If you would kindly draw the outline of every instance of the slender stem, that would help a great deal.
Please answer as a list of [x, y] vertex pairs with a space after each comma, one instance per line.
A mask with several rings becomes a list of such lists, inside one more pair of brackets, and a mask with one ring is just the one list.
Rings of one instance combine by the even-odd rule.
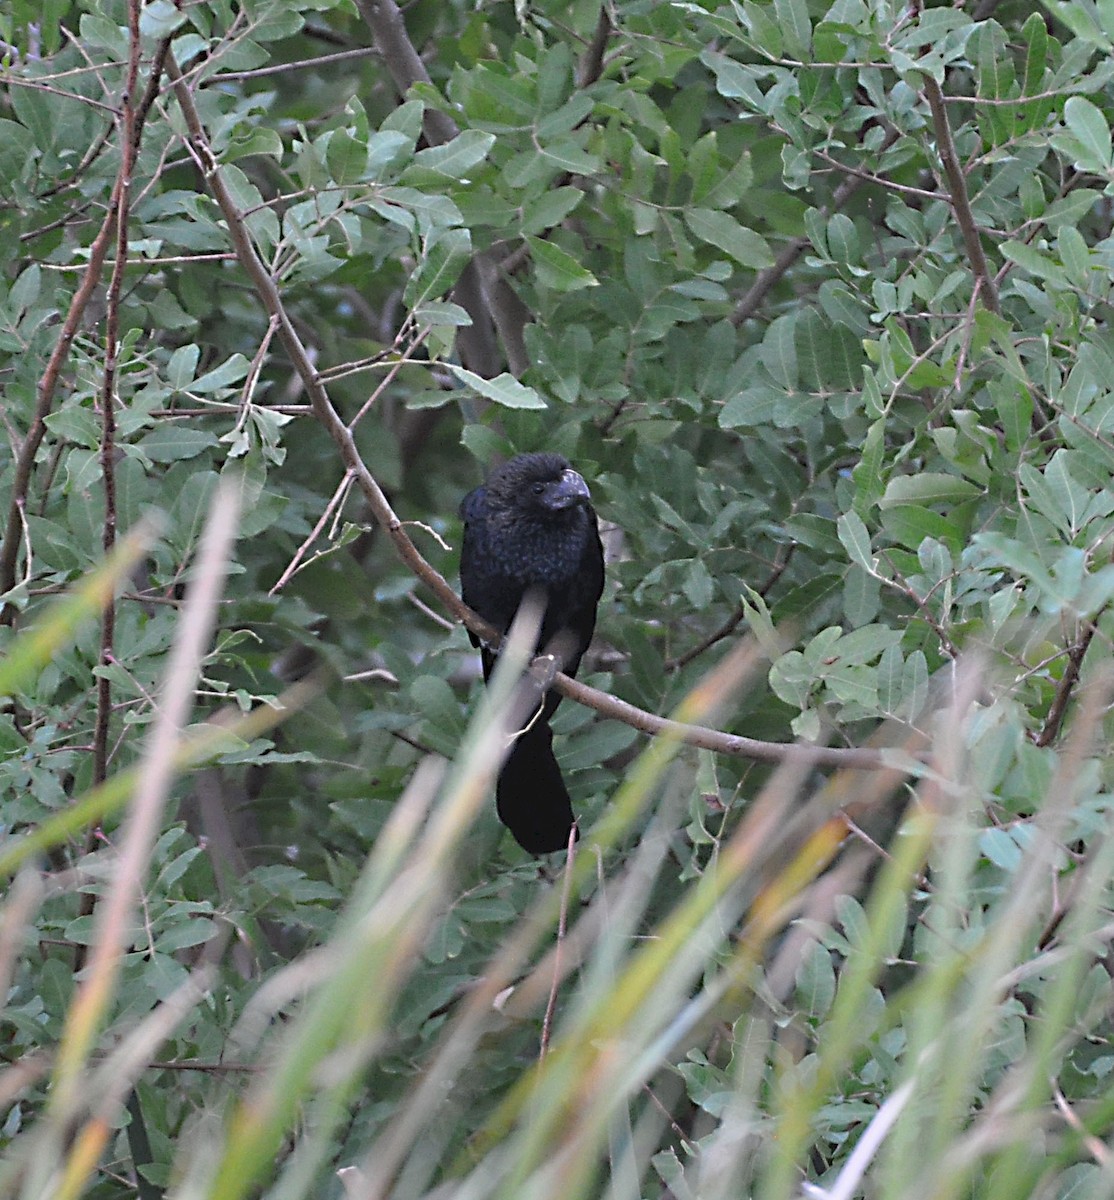
[[1067, 664], [1058, 685], [1045, 722], [1035, 739], [1035, 745], [1042, 747], [1049, 746], [1058, 736], [1064, 720], [1070, 699], [1078, 681], [1083, 660], [1097, 630], [1097, 617], [1087, 623], [1080, 637], [1067, 653]]
[[[1000, 312], [997, 288], [983, 249], [970, 201], [966, 181], [947, 117], [946, 104], [940, 85], [932, 75], [925, 74], [924, 94], [932, 116], [935, 139], [948, 189], [951, 206], [960, 228], [971, 267], [986, 307], [996, 314]], [[916, 11], [923, 12], [923, 0], [915, 0]]]

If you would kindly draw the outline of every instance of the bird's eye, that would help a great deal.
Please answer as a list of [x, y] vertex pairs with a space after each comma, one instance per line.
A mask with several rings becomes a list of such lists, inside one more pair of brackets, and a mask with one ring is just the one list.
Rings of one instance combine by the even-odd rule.
[[541, 482], [537, 482], [532, 485], [532, 493], [539, 496], [543, 494], [545, 490], [545, 484]]

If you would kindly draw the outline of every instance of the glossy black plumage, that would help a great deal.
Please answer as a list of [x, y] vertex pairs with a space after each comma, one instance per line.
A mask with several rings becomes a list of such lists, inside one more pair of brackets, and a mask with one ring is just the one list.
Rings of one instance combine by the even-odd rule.
[[[574, 675], [591, 640], [604, 577], [602, 547], [587, 485], [562, 456], [550, 453], [521, 454], [493, 470], [485, 484], [469, 493], [461, 504], [464, 532], [460, 571], [464, 602], [505, 634], [526, 592], [535, 587], [544, 595], [544, 612], [536, 649], [541, 652], [558, 636], [566, 674]], [[552, 749], [552, 735], [548, 722], [561, 698], [554, 690], [546, 694], [542, 714], [518, 735], [497, 781], [497, 811], [523, 849], [538, 855], [565, 847], [574, 819], [570, 799]], [[490, 676], [496, 656], [485, 646], [482, 650], [485, 679]]]

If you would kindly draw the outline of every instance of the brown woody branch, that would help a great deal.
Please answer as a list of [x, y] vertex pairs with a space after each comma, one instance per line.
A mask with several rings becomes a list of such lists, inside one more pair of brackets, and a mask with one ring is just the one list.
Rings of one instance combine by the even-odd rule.
[[1066, 667], [1058, 685], [1044, 725], [1034, 739], [1036, 746], [1046, 747], [1052, 744], [1059, 735], [1072, 694], [1078, 682], [1083, 660], [1097, 630], [1098, 615], [1093, 619], [1087, 622], [1078, 639], [1068, 650]]
[[[73, 297], [58, 340], [55, 345], [37, 389], [36, 404], [29, 429], [16, 455], [11, 498], [3, 541], [0, 547], [0, 596], [14, 588], [23, 526], [22, 514], [25, 508], [36, 455], [46, 431], [45, 420], [50, 411], [60, 374], [100, 275], [114, 231], [121, 181], [118, 175], [103, 223], [90, 248], [89, 262], [80, 284]], [[17, 610], [16, 605], [8, 601], [0, 618], [4, 624], [13, 624]]]
[[[497, 646], [502, 634], [469, 609], [416, 548], [378, 483], [363, 462], [351, 432], [333, 406], [281, 298], [277, 283], [255, 249], [242, 212], [238, 209], [210, 147], [188, 84], [172, 60], [167, 63], [192, 149], [226, 221], [233, 247], [267, 314], [276, 320], [277, 332], [311, 402], [315, 416], [333, 440], [346, 469], [357, 482], [374, 517], [405, 565], [429, 588], [453, 617], [486, 642]], [[845, 767], [870, 770], [893, 769], [893, 759], [883, 751], [867, 748], [840, 748], [766, 742], [700, 726], [684, 724], [654, 714], [558, 673], [552, 684], [564, 696], [649, 734], [667, 733], [693, 745], [734, 756], [772, 763], [789, 761], [820, 766]]]
[[599, 79], [602, 73], [607, 43], [613, 30], [606, 2], [601, 4], [596, 28], [591, 41], [585, 49], [578, 66], [577, 75], [577, 86], [582, 89], [589, 87]]
[[[120, 122], [120, 161], [115, 212], [116, 252], [106, 298], [104, 372], [101, 393], [101, 433], [100, 456], [105, 503], [102, 549], [107, 558], [116, 544], [117, 518], [115, 475], [116, 443], [115, 398], [119, 345], [119, 316], [121, 291], [128, 258], [128, 225], [131, 187], [138, 146], [135, 94], [138, 81], [140, 49], [138, 0], [129, 3], [129, 52]], [[93, 740], [93, 784], [100, 784], [107, 778], [108, 756], [108, 734], [111, 712], [111, 682], [107, 673], [103, 671], [97, 680], [97, 701]], [[101, 668], [107, 668], [114, 658], [116, 605], [114, 598], [109, 598], [102, 611], [100, 658]]]
[[[970, 202], [966, 181], [947, 117], [946, 104], [940, 84], [932, 75], [925, 73], [924, 94], [932, 116], [935, 139], [949, 194], [950, 203], [960, 229], [978, 290], [987, 309], [998, 315], [1000, 309], [997, 288], [985, 255]], [[923, 12], [923, 0], [914, 0], [917, 12]]]
[[[130, 108], [135, 85], [133, 79], [126, 97], [125, 112], [131, 110], [133, 115], [128, 138], [131, 145], [131, 159], [125, 146], [121, 146], [121, 165], [101, 227], [90, 247], [89, 260], [37, 389], [35, 410], [27, 433], [16, 453], [12, 492], [0, 553], [0, 597], [15, 587], [24, 513], [36, 456], [46, 431], [45, 420], [50, 412], [60, 376], [73, 341], [101, 275], [109, 247], [117, 230], [117, 220], [124, 178], [130, 176], [138, 151], [144, 122], [157, 94], [157, 85], [171, 44], [168, 37], [158, 47], [147, 89], [137, 111]], [[13, 624], [19, 607], [8, 601], [0, 614], [0, 623]]]

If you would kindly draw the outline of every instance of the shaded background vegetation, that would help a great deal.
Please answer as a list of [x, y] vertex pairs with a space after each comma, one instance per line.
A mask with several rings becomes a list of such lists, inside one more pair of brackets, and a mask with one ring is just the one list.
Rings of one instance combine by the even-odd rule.
[[[0, 379], [5, 436], [0, 464], [0, 638], [13, 663], [0, 716], [0, 807], [9, 873], [26, 860], [0, 930], [5, 997], [1, 1192], [13, 1195], [425, 1195], [738, 1195], [1045, 1196], [1107, 1194], [1111, 1169], [1108, 769], [1104, 752], [1113, 573], [1114, 349], [1109, 330], [1114, 8], [1097, 0], [944, 4], [857, 0], [532, 4], [165, 0], [15, 0], [0, 16]], [[458, 500], [499, 456], [542, 447], [566, 453], [590, 482], [612, 554], [596, 642], [580, 677], [647, 714], [672, 712], [768, 743], [892, 748], [893, 775], [862, 756], [774, 772], [772, 747], [646, 747], [637, 726], [566, 700], [555, 719], [559, 755], [587, 836], [574, 871], [557, 884], [505, 836], [483, 791], [494, 748], [461, 615], [417, 556], [452, 581], [460, 539]], [[263, 714], [197, 754], [161, 811], [151, 779], [134, 794], [153, 822], [128, 902], [122, 772], [170, 763], [156, 723], [186, 693], [200, 725], [221, 711]], [[143, 544], [115, 574], [115, 599], [66, 634], [50, 606], [137, 528]], [[171, 648], [227, 557], [228, 577], [195, 679], [170, 667]], [[236, 518], [239, 540], [196, 565], [202, 525]], [[276, 696], [306, 676], [318, 687], [273, 729]], [[748, 631], [767, 657], [761, 668], [729, 658]], [[561, 889], [573, 939], [553, 957]], [[34, 629], [57, 631], [55, 646], [28, 651]]]

